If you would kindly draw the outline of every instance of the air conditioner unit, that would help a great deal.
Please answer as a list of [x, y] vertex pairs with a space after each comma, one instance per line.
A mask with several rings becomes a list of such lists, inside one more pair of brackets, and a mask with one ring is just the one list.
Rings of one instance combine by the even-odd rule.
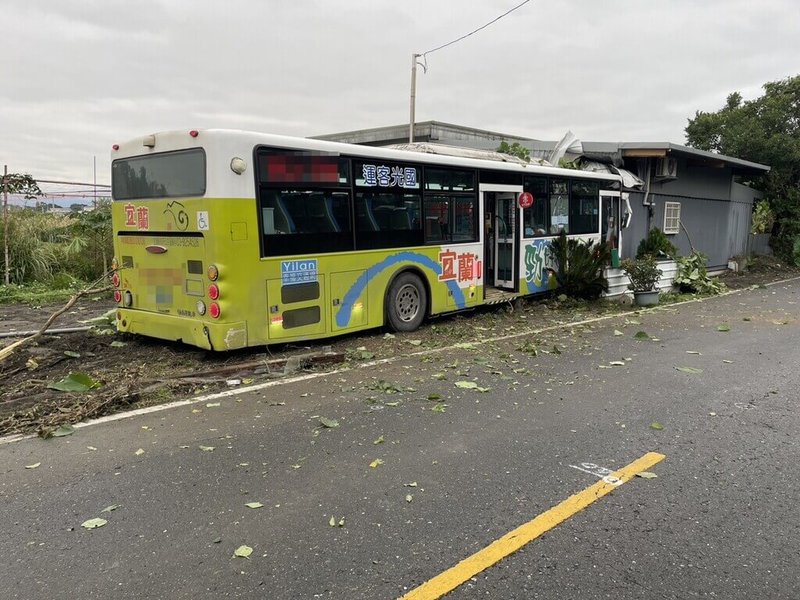
[[677, 159], [673, 157], [666, 157], [657, 159], [655, 175], [658, 178], [677, 178]]

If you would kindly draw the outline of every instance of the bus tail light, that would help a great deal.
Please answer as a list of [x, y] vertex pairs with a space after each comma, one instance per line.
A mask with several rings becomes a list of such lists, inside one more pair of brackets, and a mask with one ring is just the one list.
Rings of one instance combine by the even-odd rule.
[[217, 266], [213, 264], [212, 264], [208, 266], [207, 273], [208, 278], [212, 281], [216, 281], [217, 280], [219, 276], [219, 272]]
[[212, 318], [216, 319], [220, 317], [221, 311], [220, 307], [216, 302], [212, 302], [210, 305], [209, 309], [209, 313]]
[[220, 294], [219, 288], [216, 284], [212, 283], [208, 288], [208, 295], [211, 300], [216, 300], [219, 298]]
[[113, 294], [114, 301], [119, 304], [122, 300], [122, 294], [119, 290], [115, 290]]
[[133, 304], [133, 296], [130, 290], [125, 290], [124, 294], [123, 295], [123, 305], [126, 307], [131, 307]]
[[194, 138], [198, 137], [199, 133], [197, 130], [191, 130], [190, 132], [189, 130], [189, 135]]
[[113, 257], [111, 263], [111, 268], [114, 272], [115, 271], [117, 270], [119, 265], [117, 260], [116, 257]]
[[120, 277], [118, 273], [114, 272], [111, 278], [112, 283], [115, 288], [118, 288], [120, 284]]
[[198, 314], [202, 316], [206, 313], [206, 306], [204, 302], [202, 300], [198, 300], [196, 304], [196, 310]]

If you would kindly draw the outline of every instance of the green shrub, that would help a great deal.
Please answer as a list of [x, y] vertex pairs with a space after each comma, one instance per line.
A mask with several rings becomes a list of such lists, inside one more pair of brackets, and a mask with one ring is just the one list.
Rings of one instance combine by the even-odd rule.
[[553, 240], [551, 248], [557, 265], [556, 278], [561, 293], [574, 298], [591, 299], [596, 299], [608, 290], [608, 282], [604, 275], [604, 268], [610, 260], [611, 253], [608, 245], [604, 243], [595, 244], [591, 241], [586, 242], [576, 239], [568, 239], [563, 230], [557, 239]]
[[796, 266], [800, 266], [800, 260], [794, 255], [795, 243], [800, 237], [800, 189], [794, 188], [786, 188], [780, 196], [770, 198], [771, 205], [776, 216], [776, 220], [772, 232], [770, 243], [774, 253], [781, 261]]
[[81, 287], [82, 282], [77, 279], [71, 274], [64, 272], [54, 274], [50, 282], [50, 288], [57, 290], [65, 290], [76, 289]]
[[754, 234], [761, 234], [770, 232], [774, 223], [775, 217], [768, 200], [763, 199], [755, 204], [752, 216], [752, 223], [751, 232]]
[[[67, 216], [30, 209], [15, 210], [9, 213], [8, 230], [9, 254], [9, 272], [11, 282], [19, 284], [34, 282], [51, 282], [55, 274], [63, 273], [79, 280], [94, 280], [108, 270], [108, 263], [112, 254], [112, 235], [110, 216], [110, 204], [102, 202], [96, 210]], [[0, 251], [0, 273], [5, 273], [4, 254]], [[0, 226], [0, 245], [3, 244], [4, 228]]]
[[636, 258], [641, 258], [646, 255], [651, 255], [657, 258], [673, 257], [677, 256], [678, 251], [676, 247], [660, 229], [654, 227], [649, 232], [646, 238], [641, 240], [637, 249]]
[[682, 292], [710, 294], [718, 294], [723, 289], [723, 285], [715, 278], [710, 278], [707, 273], [706, 263], [707, 259], [705, 255], [699, 252], [695, 251], [690, 256], [680, 257], [676, 258], [677, 268], [676, 274], [673, 281], [679, 288]]
[[658, 266], [655, 256], [651, 254], [645, 254], [643, 257], [635, 259], [626, 259], [621, 262], [621, 266], [629, 278], [631, 282], [628, 288], [635, 292], [643, 292], [654, 291], [662, 273]]

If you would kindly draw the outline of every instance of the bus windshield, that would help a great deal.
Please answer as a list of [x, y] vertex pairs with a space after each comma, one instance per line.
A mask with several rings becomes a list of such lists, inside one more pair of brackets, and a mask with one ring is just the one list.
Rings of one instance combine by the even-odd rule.
[[123, 200], [199, 196], [204, 196], [206, 188], [206, 164], [204, 151], [198, 148], [189, 150], [156, 154], [116, 160], [112, 163], [112, 192], [114, 200]]

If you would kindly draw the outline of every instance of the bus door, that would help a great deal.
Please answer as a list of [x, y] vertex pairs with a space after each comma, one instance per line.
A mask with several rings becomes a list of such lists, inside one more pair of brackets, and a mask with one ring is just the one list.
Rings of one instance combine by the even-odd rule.
[[497, 192], [483, 191], [484, 207], [484, 251], [486, 270], [486, 285], [513, 291], [516, 287], [515, 271], [516, 241], [516, 230], [518, 220], [516, 198], [516, 192]]
[[495, 196], [496, 209], [495, 220], [495, 256], [497, 257], [494, 276], [494, 285], [499, 288], [514, 289], [514, 271], [516, 210], [515, 193], [502, 193]]
[[600, 191], [601, 208], [601, 228], [602, 240], [608, 244], [611, 250], [611, 261], [612, 267], [618, 268], [620, 263], [621, 233], [624, 224], [621, 219], [622, 215], [620, 201], [620, 193], [611, 191]]

